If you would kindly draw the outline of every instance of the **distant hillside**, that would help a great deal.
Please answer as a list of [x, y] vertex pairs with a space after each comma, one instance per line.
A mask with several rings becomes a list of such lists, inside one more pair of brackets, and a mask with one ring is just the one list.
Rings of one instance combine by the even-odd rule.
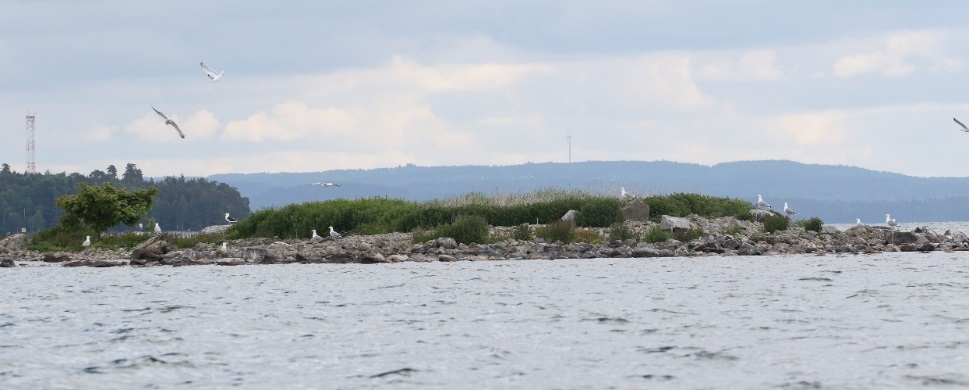
[[[486, 194], [528, 192], [543, 188], [572, 189], [618, 196], [620, 186], [639, 195], [665, 194], [677, 192], [690, 192], [716, 196], [735, 197], [753, 202], [760, 193], [778, 209], [786, 201], [804, 217], [817, 216], [829, 223], [848, 223], [860, 218], [869, 223], [879, 223], [887, 212], [902, 221], [926, 221], [969, 220], [969, 178], [923, 178], [846, 166], [805, 164], [789, 161], [749, 161], [725, 163], [710, 166], [662, 161], [594, 161], [577, 163], [533, 163], [510, 166], [403, 167], [362, 170], [337, 170], [309, 173], [223, 174], [210, 176], [209, 180], [225, 183], [235, 187], [248, 198], [253, 209], [319, 200], [381, 196], [421, 201], [448, 198], [471, 192]], [[320, 188], [309, 183], [327, 181], [341, 183], [341, 187]]]

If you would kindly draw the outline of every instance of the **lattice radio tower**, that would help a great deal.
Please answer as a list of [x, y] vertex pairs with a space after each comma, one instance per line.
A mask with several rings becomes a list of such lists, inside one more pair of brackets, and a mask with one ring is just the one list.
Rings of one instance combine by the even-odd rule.
[[35, 158], [35, 116], [30, 114], [28, 110], [26, 118], [26, 122], [27, 142], [26, 146], [27, 156], [27, 164], [26, 173], [36, 173]]

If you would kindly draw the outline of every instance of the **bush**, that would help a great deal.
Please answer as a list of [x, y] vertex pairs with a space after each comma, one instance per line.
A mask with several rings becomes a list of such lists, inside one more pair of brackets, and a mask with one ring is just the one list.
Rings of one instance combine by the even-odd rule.
[[546, 242], [553, 242], [560, 241], [563, 243], [570, 243], [574, 241], [576, 236], [575, 226], [571, 222], [559, 220], [548, 224], [548, 225], [536, 229], [536, 236], [543, 238]]
[[465, 216], [457, 218], [455, 222], [450, 224], [443, 224], [432, 230], [414, 230], [412, 236], [412, 242], [416, 243], [420, 243], [443, 237], [448, 237], [453, 238], [456, 242], [466, 244], [478, 243], [480, 244], [487, 243], [489, 238], [489, 229], [487, 221], [483, 217], [477, 216]]
[[82, 243], [87, 235], [94, 237], [92, 244], [97, 245], [98, 241], [94, 230], [82, 224], [78, 220], [71, 218], [62, 218], [57, 224], [50, 228], [38, 232], [31, 240], [28, 249], [44, 252], [59, 251], [65, 251], [76, 252], [84, 249]]
[[690, 229], [686, 231], [680, 232], [674, 232], [671, 236], [675, 239], [682, 242], [687, 242], [696, 239], [700, 238], [704, 233], [702, 229], [698, 227], [696, 228]]
[[811, 218], [806, 220], [801, 220], [796, 223], [806, 231], [814, 231], [820, 233], [822, 230], [823, 222], [820, 218], [816, 217]]
[[575, 221], [578, 226], [589, 227], [606, 227], [612, 224], [624, 222], [624, 218], [621, 209], [621, 203], [619, 199], [609, 198], [591, 198], [586, 200], [578, 210], [579, 214]]
[[624, 223], [615, 223], [610, 226], [609, 240], [614, 241], [618, 240], [620, 241], [624, 241], [628, 239], [635, 239], [636, 237], [628, 226]]
[[789, 218], [775, 214], [773, 214], [763, 219], [764, 232], [771, 233], [788, 229], [789, 225]]
[[575, 230], [575, 237], [573, 242], [582, 242], [591, 244], [596, 245], [600, 245], [604, 243], [604, 238], [599, 232], [595, 230], [585, 229]]
[[519, 224], [513, 231], [512, 236], [515, 240], [524, 241], [529, 241], [533, 238], [528, 224]]
[[670, 232], [663, 229], [659, 226], [654, 226], [647, 231], [645, 235], [644, 240], [648, 243], [654, 243], [665, 242], [671, 238]]

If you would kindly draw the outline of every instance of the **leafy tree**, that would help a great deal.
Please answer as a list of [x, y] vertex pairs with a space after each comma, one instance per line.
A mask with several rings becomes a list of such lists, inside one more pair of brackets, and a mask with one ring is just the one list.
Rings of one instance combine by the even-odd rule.
[[118, 173], [117, 168], [113, 165], [109, 165], [106, 170], [107, 172], [107, 176], [112, 180], [117, 180], [118, 178]]
[[78, 195], [64, 195], [57, 198], [56, 204], [67, 212], [65, 221], [79, 221], [91, 227], [95, 232], [99, 236], [110, 227], [123, 223], [130, 226], [135, 224], [141, 219], [145, 217], [152, 204], [154, 198], [159, 192], [157, 188], [153, 186], [146, 189], [128, 191], [110, 186], [106, 181], [101, 187], [91, 186], [81, 183]]
[[10, 174], [11, 174], [11, 170], [9, 164], [5, 163], [3, 164], [2, 165], [2, 170], [0, 170], [0, 174], [5, 174], [3, 175]]
[[142, 171], [135, 166], [137, 165], [133, 163], [129, 163], [126, 165], [126, 169], [123, 175], [122, 180], [126, 182], [140, 182], [144, 181]]

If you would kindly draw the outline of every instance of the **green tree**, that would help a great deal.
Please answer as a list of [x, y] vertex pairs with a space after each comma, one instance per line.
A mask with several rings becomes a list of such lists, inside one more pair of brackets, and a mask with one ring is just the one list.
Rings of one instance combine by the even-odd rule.
[[91, 227], [95, 232], [99, 236], [110, 227], [121, 223], [131, 226], [146, 216], [153, 203], [153, 199], [159, 192], [157, 188], [153, 186], [145, 189], [128, 191], [110, 186], [108, 183], [103, 183], [101, 187], [91, 186], [81, 183], [79, 193], [75, 195], [64, 195], [57, 198], [56, 204], [67, 212], [64, 218], [66, 222], [79, 221]]
[[109, 165], [107, 168], [106, 172], [108, 177], [112, 180], [116, 180], [118, 179], [117, 172], [118, 174], [117, 168], [113, 165]]
[[132, 163], [128, 163], [122, 177], [122, 181], [133, 183], [139, 183], [144, 181], [142, 171], [136, 167], [136, 164]]

